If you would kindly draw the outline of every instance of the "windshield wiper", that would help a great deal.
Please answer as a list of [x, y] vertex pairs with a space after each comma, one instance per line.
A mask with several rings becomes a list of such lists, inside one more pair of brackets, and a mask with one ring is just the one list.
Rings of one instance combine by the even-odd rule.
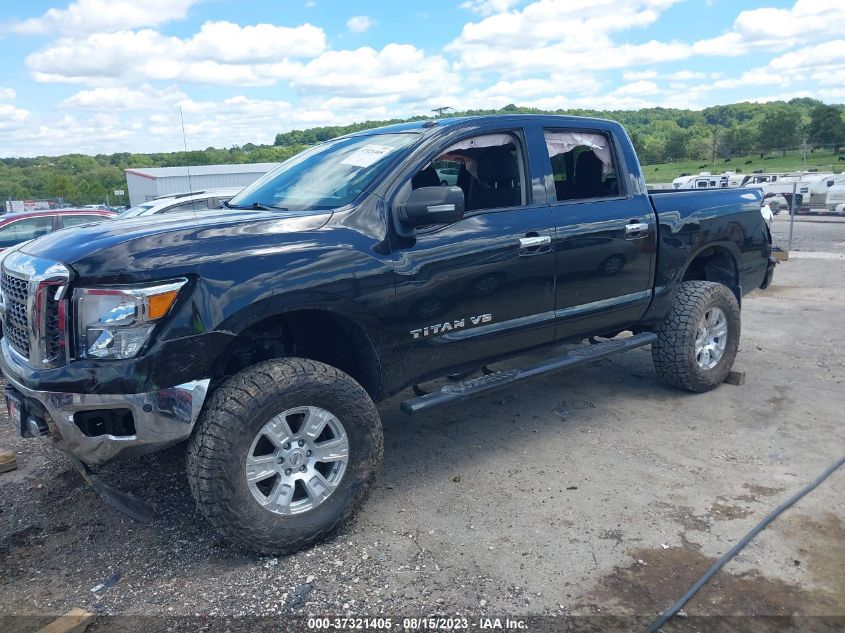
[[232, 205], [227, 202], [223, 202], [222, 205], [229, 209], [257, 209], [275, 211], [277, 210], [286, 211], [287, 209], [279, 207], [266, 205], [262, 203], [258, 202], [253, 202], [251, 205], [247, 206]]
[[251, 206], [251, 208], [257, 209], [268, 210], [277, 210], [277, 207], [265, 205], [265, 204], [258, 202], [253, 202]]

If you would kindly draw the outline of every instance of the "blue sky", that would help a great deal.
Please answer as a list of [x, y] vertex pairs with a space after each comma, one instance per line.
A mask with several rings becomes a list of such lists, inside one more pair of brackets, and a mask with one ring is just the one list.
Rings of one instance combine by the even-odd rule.
[[189, 148], [272, 142], [277, 131], [428, 113], [432, 107], [497, 108], [510, 103], [547, 108], [633, 109], [654, 106], [698, 108], [743, 100], [767, 101], [807, 95], [831, 103], [845, 102], [845, 0], [430, 0], [418, 3], [365, 0], [81, 0], [58, 2], [36, 1], [0, 3], [0, 156], [131, 151], [167, 151], [182, 148], [179, 108], [183, 109]]

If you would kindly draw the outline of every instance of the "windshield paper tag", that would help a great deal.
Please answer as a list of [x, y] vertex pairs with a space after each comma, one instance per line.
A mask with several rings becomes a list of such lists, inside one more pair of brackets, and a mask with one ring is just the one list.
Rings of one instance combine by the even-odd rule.
[[364, 168], [370, 166], [395, 149], [393, 147], [378, 145], [365, 145], [344, 159], [341, 164]]

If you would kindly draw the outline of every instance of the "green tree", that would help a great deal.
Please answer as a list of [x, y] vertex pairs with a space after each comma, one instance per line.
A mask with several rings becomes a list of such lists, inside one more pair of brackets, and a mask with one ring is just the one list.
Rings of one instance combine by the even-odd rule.
[[834, 146], [834, 153], [838, 153], [841, 145], [845, 144], [845, 122], [841, 109], [834, 106], [820, 104], [811, 111], [808, 130], [809, 141], [815, 146]]
[[745, 155], [749, 154], [754, 149], [755, 137], [754, 131], [749, 125], [735, 124], [723, 130], [720, 136], [718, 144], [719, 148], [719, 155], [723, 157], [729, 157]]
[[715, 165], [715, 161], [718, 148], [718, 141], [721, 128], [729, 125], [730, 119], [730, 111], [728, 106], [713, 106], [702, 111], [705, 121], [710, 127], [711, 140], [710, 149], [710, 154], [711, 164]]
[[784, 104], [776, 104], [766, 110], [759, 122], [757, 131], [758, 147], [765, 150], [782, 150], [785, 155], [785, 150], [794, 148], [800, 143], [801, 121], [801, 112]]
[[688, 146], [691, 135], [688, 130], [686, 130], [673, 123], [665, 127], [664, 154], [665, 160], [672, 161], [679, 160], [688, 156]]

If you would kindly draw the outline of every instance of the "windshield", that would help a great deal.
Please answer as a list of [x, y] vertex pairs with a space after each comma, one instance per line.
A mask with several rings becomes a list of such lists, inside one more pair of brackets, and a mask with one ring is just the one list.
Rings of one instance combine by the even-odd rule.
[[335, 209], [350, 203], [373, 182], [402, 149], [414, 143], [420, 136], [415, 133], [379, 134], [343, 138], [321, 144], [293, 157], [249, 186], [230, 201], [227, 206], [237, 208], [276, 208], [294, 211], [323, 210]]

